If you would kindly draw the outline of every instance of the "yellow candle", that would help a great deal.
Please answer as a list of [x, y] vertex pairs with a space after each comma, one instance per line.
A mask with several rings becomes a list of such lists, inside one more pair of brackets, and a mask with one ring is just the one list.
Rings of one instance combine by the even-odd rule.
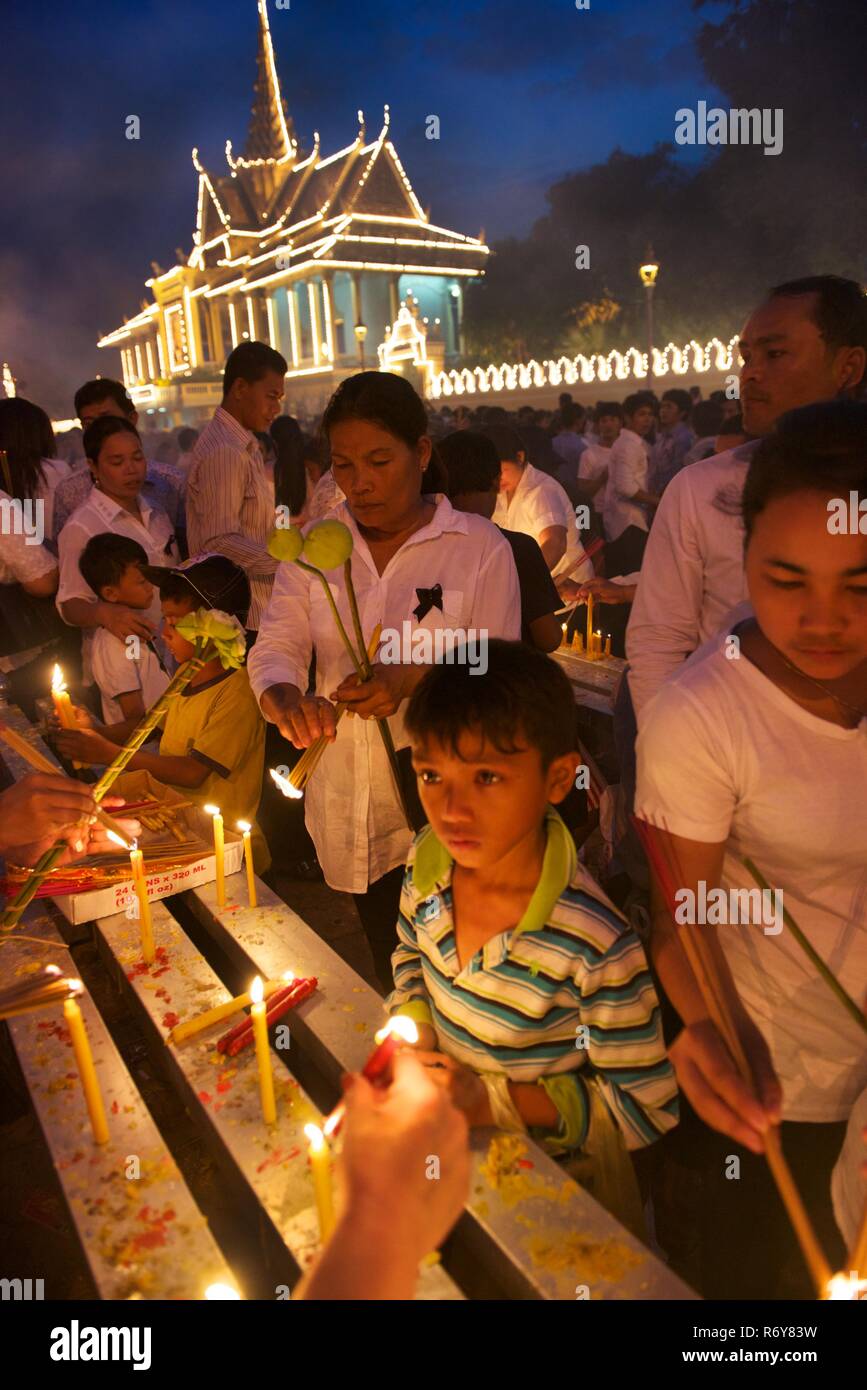
[[[63, 1007], [64, 1017], [70, 1033], [72, 1045], [88, 1111], [95, 1142], [99, 1144], [108, 1143], [109, 1135], [104, 1106], [83, 1017], [78, 1004], [73, 997], [65, 1001]], [[71, 982], [81, 988], [80, 981]]]
[[561, 625], [562, 636], [561, 641], [561, 645], [567, 645], [567, 631], [568, 623], [564, 621]]
[[143, 958], [146, 964], [151, 965], [155, 958], [155, 951], [152, 924], [145, 877], [142, 851], [135, 847], [130, 852], [130, 858], [134, 888], [138, 899], [140, 930]]
[[316, 1124], [306, 1124], [303, 1129], [309, 1142], [309, 1153], [321, 1239], [323, 1244], [333, 1229], [335, 1221], [334, 1214], [330, 1158], [330, 1151], [321, 1129]]
[[602, 641], [601, 630], [597, 630], [594, 636], [594, 652], [596, 656], [601, 657], [602, 655]]
[[605, 657], [611, 657], [612, 653], [611, 648], [611, 636], [609, 632], [606, 637], [604, 653]]
[[216, 883], [217, 903], [220, 908], [225, 907], [224, 841], [224, 827], [223, 818], [218, 807], [211, 805], [205, 805], [204, 810], [213, 817], [216, 866]]
[[593, 653], [593, 598], [591, 593], [587, 599], [586, 643], [588, 657], [592, 659]]
[[249, 904], [252, 908], [257, 906], [257, 902], [251, 840], [251, 825], [244, 821], [238, 821], [237, 826], [243, 833], [243, 845], [247, 876]]
[[[233, 998], [175, 1026], [166, 1036], [166, 1042], [178, 1044], [199, 1032], [250, 1006], [251, 1000], [249, 993], [245, 992]], [[266, 999], [277, 990], [285, 987], [286, 979], [282, 981], [270, 981], [266, 983], [264, 991]]]
[[581, 634], [577, 630], [573, 633], [572, 644], [572, 649], [577, 653], [582, 653], [583, 649], [583, 646]]
[[251, 1014], [259, 1072], [260, 1094], [264, 1122], [270, 1125], [276, 1122], [276, 1110], [270, 1049], [269, 1045], [263, 983], [260, 977], [256, 977], [249, 991], [252, 1003]]
[[[62, 727], [69, 730], [76, 730], [78, 726], [64, 679], [62, 669], [59, 664], [55, 664], [53, 670], [51, 695], [55, 710]], [[79, 769], [84, 765], [75, 760], [72, 767]]]

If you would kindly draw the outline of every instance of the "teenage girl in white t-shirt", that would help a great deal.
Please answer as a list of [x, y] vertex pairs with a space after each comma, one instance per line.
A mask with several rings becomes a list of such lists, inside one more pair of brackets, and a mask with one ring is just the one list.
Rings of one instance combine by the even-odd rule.
[[[844, 532], [837, 529], [835, 500], [867, 499], [867, 405], [838, 401], [808, 407], [785, 416], [752, 458], [743, 495], [746, 576], [754, 615], [709, 644], [651, 701], [638, 743], [637, 815], [656, 828], [678, 867], [677, 888], [690, 889], [698, 906], [712, 889], [755, 888], [744, 859], [754, 862], [824, 961], [862, 1009], [867, 991], [867, 516]], [[706, 1125], [759, 1154], [767, 1126], [783, 1119], [783, 1146], [794, 1168], [802, 1147], [818, 1198], [830, 1211], [827, 1186], [851, 1108], [867, 1082], [867, 1038], [776, 915], [758, 923], [736, 923], [731, 892], [727, 925], [698, 925], [715, 957], [755, 1079], [754, 1089], [743, 1083], [705, 1008], [665, 908], [655, 907], [652, 950], [663, 987], [685, 1025], [670, 1050], [682, 1090]]]

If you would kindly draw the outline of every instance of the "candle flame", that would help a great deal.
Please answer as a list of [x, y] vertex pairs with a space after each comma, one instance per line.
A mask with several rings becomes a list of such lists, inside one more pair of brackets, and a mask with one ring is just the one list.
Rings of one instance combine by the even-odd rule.
[[294, 973], [290, 970], [285, 972], [282, 977], [288, 984], [294, 981], [296, 977]]
[[841, 1273], [835, 1274], [828, 1282], [824, 1298], [828, 1301], [853, 1301], [860, 1300], [867, 1292], [867, 1280], [858, 1279], [858, 1271], [852, 1270], [848, 1276]]
[[54, 976], [58, 976], [62, 974], [60, 967], [54, 964], [45, 966], [45, 973]]
[[117, 845], [124, 849], [133, 847], [117, 833], [111, 830], [106, 831], [107, 838]]
[[312, 1123], [309, 1123], [304, 1125], [304, 1133], [309, 1142], [311, 1152], [316, 1153], [320, 1152], [325, 1145], [325, 1139], [322, 1128]]
[[237, 1290], [230, 1285], [218, 1282], [210, 1285], [206, 1288], [204, 1296], [206, 1300], [240, 1300], [241, 1296]]
[[244, 820], [240, 820], [236, 823], [238, 829], [245, 833], [251, 832], [252, 827], [250, 822]]
[[418, 1030], [415, 1022], [411, 1019], [401, 1015], [395, 1015], [388, 1021], [384, 1027], [375, 1034], [375, 1040], [379, 1045], [390, 1035], [394, 1034], [406, 1043], [415, 1044], [418, 1040]]
[[82, 992], [84, 988], [83, 982], [79, 979], [75, 978], [69, 978], [67, 981], [68, 988], [71, 994], [77, 994]]
[[290, 780], [282, 775], [275, 769], [270, 769], [270, 775], [284, 796], [294, 799], [301, 799], [303, 796], [303, 791], [295, 786]]
[[253, 1004], [257, 1004], [262, 1002], [264, 995], [264, 986], [261, 977], [257, 976], [251, 985], [249, 991], [250, 998]]
[[217, 805], [210, 804], [203, 805], [203, 809], [208, 815], [215, 816], [220, 814], [220, 809]]
[[59, 664], [55, 664], [53, 670], [52, 682], [51, 689], [53, 694], [58, 694], [66, 690], [66, 683], [64, 678], [62, 669]]

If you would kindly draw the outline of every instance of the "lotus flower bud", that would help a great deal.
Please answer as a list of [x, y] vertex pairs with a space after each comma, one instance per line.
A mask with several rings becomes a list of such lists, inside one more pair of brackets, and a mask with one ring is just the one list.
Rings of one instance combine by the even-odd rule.
[[302, 532], [295, 524], [287, 528], [277, 528], [270, 533], [267, 540], [267, 549], [270, 555], [277, 560], [291, 562], [296, 560], [300, 557], [304, 543], [304, 538]]
[[316, 568], [326, 571], [340, 567], [350, 558], [353, 548], [353, 539], [352, 534], [346, 525], [336, 520], [324, 520], [313, 525], [304, 538], [303, 552], [305, 560]]

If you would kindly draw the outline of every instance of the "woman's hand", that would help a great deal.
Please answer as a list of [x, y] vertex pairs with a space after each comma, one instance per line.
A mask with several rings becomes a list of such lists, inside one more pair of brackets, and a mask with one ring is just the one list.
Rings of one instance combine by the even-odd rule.
[[764, 1136], [766, 1131], [781, 1118], [782, 1089], [773, 1067], [769, 1050], [762, 1035], [748, 1017], [742, 1015], [737, 1024], [739, 1036], [755, 1081], [755, 1089], [743, 1080], [722, 1038], [711, 1020], [704, 1019], [685, 1026], [669, 1050], [679, 1084], [699, 1116], [712, 1128], [729, 1136], [755, 1153], [764, 1153]]
[[283, 737], [300, 749], [308, 747], [323, 735], [333, 740], [336, 735], [336, 720], [333, 705], [322, 697], [305, 695], [295, 686], [287, 683], [270, 686], [261, 696], [261, 707], [267, 718], [276, 725]]
[[[95, 809], [95, 804], [89, 787], [63, 775], [35, 772], [27, 775], [0, 794], [0, 850], [14, 858], [13, 849], [20, 851], [42, 842], [48, 847], [65, 831], [69, 831], [74, 841], [81, 841], [83, 848], [87, 835], [81, 824]], [[22, 843], [22, 831], [33, 838]]]
[[424, 1065], [431, 1080], [447, 1092], [453, 1104], [465, 1113], [469, 1126], [491, 1125], [492, 1121], [486, 1088], [477, 1073], [447, 1054], [438, 1051], [424, 1052], [416, 1048], [413, 1055]]
[[407, 695], [407, 681], [410, 673], [400, 664], [375, 664], [372, 668], [372, 679], [362, 682], [356, 673], [346, 677], [330, 698], [347, 706], [347, 712], [353, 712], [364, 718], [384, 718], [394, 714]]
[[586, 602], [587, 597], [592, 595], [595, 602], [610, 604], [627, 604], [633, 602], [637, 585], [629, 585], [617, 584], [610, 580], [602, 578], [595, 578], [581, 582], [565, 579], [556, 581], [558, 590], [565, 601], [571, 603], [575, 602], [580, 603]]
[[133, 609], [120, 604], [100, 602], [97, 606], [97, 615], [99, 624], [122, 641], [128, 636], [134, 635], [146, 641], [152, 639], [155, 634], [155, 626], [146, 618], [141, 610]]

